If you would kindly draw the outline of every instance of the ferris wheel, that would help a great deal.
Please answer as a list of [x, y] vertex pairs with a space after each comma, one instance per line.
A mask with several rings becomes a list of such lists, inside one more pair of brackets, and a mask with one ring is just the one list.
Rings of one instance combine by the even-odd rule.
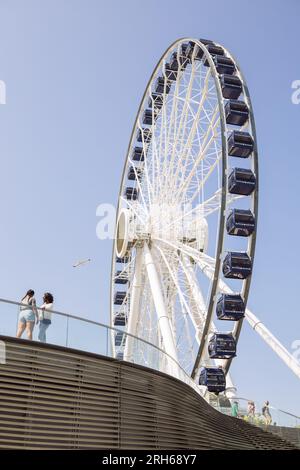
[[[233, 359], [237, 353], [237, 345], [245, 313], [251, 279], [255, 248], [258, 201], [258, 160], [254, 119], [248, 88], [237, 62], [225, 48], [211, 40], [179, 39], [169, 47], [158, 63], [148, 83], [139, 108], [127, 152], [119, 194], [111, 276], [111, 324], [164, 350], [193, 380], [217, 392], [225, 390], [225, 379]], [[162, 358], [153, 358], [153, 352], [137, 344], [134, 338], [120, 332], [112, 334], [112, 346], [115, 357], [130, 361], [139, 354], [141, 363], [148, 365]], [[164, 369], [176, 375], [167, 358]]]

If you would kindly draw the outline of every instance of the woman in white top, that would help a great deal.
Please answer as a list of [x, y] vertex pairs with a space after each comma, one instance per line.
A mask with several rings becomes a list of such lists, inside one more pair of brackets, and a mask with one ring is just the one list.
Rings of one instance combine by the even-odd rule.
[[38, 317], [35, 298], [34, 295], [34, 291], [31, 289], [29, 289], [21, 301], [22, 305], [20, 307], [19, 320], [18, 324], [17, 337], [20, 339], [25, 329], [26, 329], [27, 336], [29, 340], [32, 340], [32, 334], [35, 322]]
[[52, 294], [48, 292], [46, 292], [43, 297], [44, 304], [39, 308], [38, 316], [39, 328], [38, 340], [42, 342], [46, 342], [46, 331], [51, 323], [51, 319], [53, 304], [54, 299]]

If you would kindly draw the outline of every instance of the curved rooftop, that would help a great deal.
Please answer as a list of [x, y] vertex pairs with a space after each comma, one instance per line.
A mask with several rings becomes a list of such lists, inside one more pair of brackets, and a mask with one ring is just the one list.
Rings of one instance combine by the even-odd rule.
[[239, 419], [223, 415], [212, 407], [194, 390], [187, 384], [164, 373], [135, 364], [84, 351], [4, 336], [0, 336], [6, 350], [6, 363], [0, 366], [0, 448], [7, 449], [167, 449], [296, 449], [293, 445], [283, 439]]

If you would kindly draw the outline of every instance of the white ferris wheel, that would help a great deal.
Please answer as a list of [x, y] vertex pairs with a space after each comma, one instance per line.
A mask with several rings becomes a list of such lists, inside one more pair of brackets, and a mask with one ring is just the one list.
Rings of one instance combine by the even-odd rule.
[[[139, 363], [150, 365], [155, 361], [165, 361], [164, 369], [176, 376], [173, 363], [167, 359], [172, 357], [190, 377], [213, 392], [222, 391], [231, 384], [228, 373], [232, 360], [237, 355], [237, 345], [244, 317], [254, 326], [257, 318], [246, 308], [254, 259], [258, 206], [258, 161], [254, 117], [247, 85], [238, 64], [225, 48], [210, 40], [179, 39], [169, 47], [158, 63], [148, 83], [136, 117], [125, 162], [118, 201], [116, 232], [113, 250], [111, 280], [111, 324], [162, 349], [167, 353], [164, 358], [153, 356], [153, 350], [142, 346], [132, 337], [121, 333], [112, 333], [112, 346], [115, 357], [130, 361], [139, 356]], [[265, 340], [269, 340], [270, 333], [260, 321], [257, 330]], [[276, 342], [277, 354], [283, 354]]]

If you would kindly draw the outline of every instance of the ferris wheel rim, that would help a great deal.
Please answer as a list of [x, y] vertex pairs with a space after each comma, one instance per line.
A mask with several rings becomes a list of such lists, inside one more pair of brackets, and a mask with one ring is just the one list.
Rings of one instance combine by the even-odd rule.
[[[227, 139], [225, 133], [227, 129], [224, 106], [224, 100], [221, 89], [218, 72], [210, 54], [204, 44], [199, 40], [191, 38], [182, 38], [173, 42], [167, 49], [161, 57], [153, 71], [146, 87], [137, 112], [132, 131], [123, 168], [117, 208], [116, 215], [117, 220], [121, 209], [120, 208], [121, 194], [125, 177], [125, 173], [129, 163], [130, 150], [133, 142], [139, 118], [143, 109], [144, 102], [154, 78], [164, 59], [176, 46], [191, 41], [203, 50], [206, 59], [209, 63], [215, 83], [218, 100], [218, 107], [220, 115], [220, 122], [222, 133], [222, 189], [220, 215], [218, 227], [217, 246], [217, 252], [213, 283], [210, 296], [210, 301], [201, 343], [197, 356], [200, 362], [206, 341], [206, 336], [211, 322], [215, 300], [214, 298], [216, 294], [219, 282], [221, 266], [221, 256], [224, 247], [225, 213], [227, 202], [227, 161], [228, 163]], [[253, 155], [255, 155], [255, 174], [258, 180], [258, 174], [257, 153], [255, 127], [252, 107], [249, 92], [245, 80], [242, 79], [243, 87], [247, 92], [246, 96], [249, 107], [249, 118], [251, 121], [251, 131], [254, 138], [255, 148]], [[116, 250], [115, 252], [116, 237], [114, 238], [111, 268], [110, 300], [111, 304], [111, 323], [113, 320], [113, 308], [112, 299], [115, 268], [115, 262]], [[254, 256], [256, 232], [253, 234], [250, 246], [251, 260]], [[251, 280], [251, 276], [245, 283], [248, 287], [245, 291], [246, 301], [247, 301]], [[235, 332], [237, 340], [241, 329], [241, 320]], [[257, 188], [255, 191], [255, 214], [257, 218]], [[232, 59], [241, 77], [242, 75], [240, 69], [237, 65], [236, 60]], [[191, 376], [195, 376], [197, 367], [196, 362]], [[227, 372], [230, 366], [230, 361], [228, 360], [225, 366]], [[228, 51], [222, 46], [230, 58], [232, 57]]]

